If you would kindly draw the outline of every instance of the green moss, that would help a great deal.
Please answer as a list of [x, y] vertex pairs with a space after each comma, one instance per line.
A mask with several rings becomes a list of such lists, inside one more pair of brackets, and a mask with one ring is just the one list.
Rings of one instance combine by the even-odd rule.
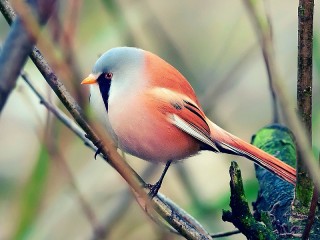
[[[307, 181], [302, 184], [300, 186], [300, 184], [296, 186], [296, 190], [295, 207], [295, 211], [301, 214], [307, 215], [309, 211], [309, 207], [313, 192], [313, 187], [312, 183], [310, 186], [308, 179], [303, 177], [301, 181]], [[309, 188], [307, 190], [305, 186], [309, 186]]]
[[[253, 145], [254, 145], [263, 150], [275, 156], [285, 162], [291, 166], [296, 167], [296, 147], [293, 136], [290, 130], [282, 126], [278, 125], [274, 125], [267, 127], [263, 128], [257, 132], [252, 141]], [[278, 150], [281, 149], [281, 152]]]
[[298, 15], [300, 16], [304, 16], [305, 14], [305, 8], [301, 6], [299, 6], [298, 9]]

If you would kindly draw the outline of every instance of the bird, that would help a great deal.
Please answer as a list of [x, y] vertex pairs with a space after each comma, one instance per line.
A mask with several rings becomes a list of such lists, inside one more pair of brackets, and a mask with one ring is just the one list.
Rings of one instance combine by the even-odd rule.
[[110, 49], [100, 56], [94, 65], [91, 73], [80, 84], [90, 85], [90, 103], [95, 113], [105, 124], [116, 145], [122, 150], [141, 159], [156, 163], [165, 163], [165, 168], [159, 180], [152, 186], [149, 194], [154, 197], [160, 188], [164, 177], [171, 163], [187, 158], [203, 150], [207, 150], [218, 153], [226, 153], [241, 156], [268, 170], [284, 180], [294, 185], [296, 181], [296, 170], [292, 167], [273, 156], [237, 137], [218, 126], [207, 117], [201, 107], [195, 92], [186, 78], [173, 66], [155, 54], [139, 48], [131, 47], [116, 47]]

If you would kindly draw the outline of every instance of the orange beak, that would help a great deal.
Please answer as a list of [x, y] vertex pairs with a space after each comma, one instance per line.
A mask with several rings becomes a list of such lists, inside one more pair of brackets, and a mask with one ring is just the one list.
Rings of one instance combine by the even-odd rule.
[[82, 81], [81, 84], [92, 84], [97, 83], [97, 76], [93, 74], [89, 74], [89, 76]]

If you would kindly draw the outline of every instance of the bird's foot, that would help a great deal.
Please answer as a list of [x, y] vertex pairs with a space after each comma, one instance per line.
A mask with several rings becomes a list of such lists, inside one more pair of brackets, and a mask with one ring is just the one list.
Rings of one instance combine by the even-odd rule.
[[159, 180], [153, 185], [151, 184], [146, 184], [146, 187], [150, 189], [150, 192], [147, 194], [149, 195], [151, 199], [155, 197], [157, 194], [162, 184], [164, 177], [172, 162], [171, 160], [167, 162], [165, 167], [161, 175]]
[[[101, 153], [101, 148], [98, 148], [95, 153], [94, 158], [96, 160], [98, 155]], [[104, 160], [107, 160], [107, 156], [106, 158], [104, 155], [100, 155], [102, 156]]]
[[154, 184], [146, 184], [146, 188], [149, 188], [150, 190], [148, 194], [148, 195], [151, 199], [155, 197], [156, 196], [158, 192], [161, 187], [162, 181], [158, 181]]
[[96, 152], [95, 153], [94, 158], [96, 161], [97, 156], [101, 153], [101, 148], [99, 148], [101, 147], [97, 148]]

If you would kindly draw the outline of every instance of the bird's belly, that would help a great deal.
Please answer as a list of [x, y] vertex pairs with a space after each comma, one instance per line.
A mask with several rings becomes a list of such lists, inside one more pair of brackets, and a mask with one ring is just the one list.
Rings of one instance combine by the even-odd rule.
[[198, 152], [200, 148], [199, 142], [189, 135], [180, 130], [169, 121], [166, 114], [155, 109], [151, 109], [145, 106], [139, 106], [135, 105], [130, 107], [130, 103], [129, 106], [120, 110], [120, 108], [113, 109], [109, 107], [109, 116], [111, 125], [118, 138], [119, 147], [123, 150], [142, 159], [154, 162], [166, 162], [170, 160], [179, 160], [185, 158]]

